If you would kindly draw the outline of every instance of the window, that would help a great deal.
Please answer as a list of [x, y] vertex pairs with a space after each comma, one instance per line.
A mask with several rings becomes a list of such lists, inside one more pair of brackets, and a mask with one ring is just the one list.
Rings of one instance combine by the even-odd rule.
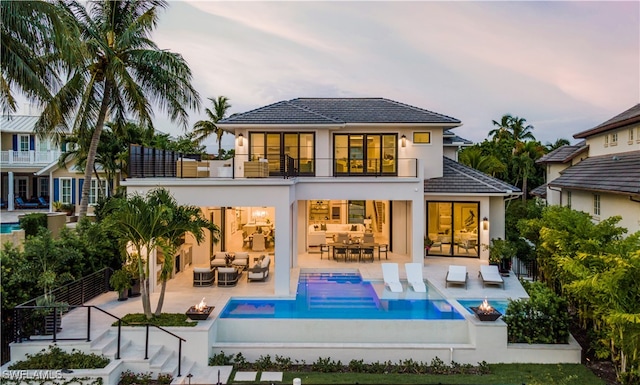
[[334, 163], [333, 165], [335, 174], [354, 175], [378, 175], [382, 174], [393, 175], [397, 172], [397, 134], [336, 134], [334, 137]]
[[609, 141], [609, 137], [607, 133], [604, 137], [604, 147], [608, 147]]
[[60, 192], [59, 190], [60, 201], [63, 203], [68, 203], [66, 204], [72, 203], [72, 179], [70, 178], [60, 178]]
[[29, 135], [25, 135], [21, 134], [22, 135], [18, 135], [18, 151], [29, 151], [30, 149], [30, 139]]
[[593, 203], [594, 205], [593, 210], [593, 214], [599, 216], [601, 213], [601, 208], [600, 203], [601, 203], [600, 199], [600, 195], [596, 194], [593, 197]]
[[480, 250], [479, 235], [479, 219], [480, 215], [478, 202], [444, 202], [427, 202], [427, 221], [428, 237], [436, 245], [429, 250], [429, 254], [436, 255], [446, 255], [464, 257], [479, 257]]
[[618, 134], [616, 133], [612, 133], [611, 136], [611, 146], [613, 146], [617, 145], [618, 138]]
[[414, 144], [429, 144], [431, 143], [430, 136], [430, 132], [414, 132], [413, 135], [413, 140]]
[[348, 200], [348, 223], [352, 224], [355, 223], [364, 223], [365, 213], [365, 200]]
[[261, 158], [266, 158], [269, 163], [269, 175], [282, 175], [284, 168], [281, 163], [286, 155], [294, 159], [295, 165], [301, 175], [315, 175], [315, 138], [313, 133], [279, 133], [249, 132], [249, 149], [250, 160], [257, 160]]
[[[93, 178], [91, 180], [91, 185], [89, 195], [89, 205], [95, 205], [100, 197], [105, 197], [107, 194], [107, 185], [106, 181], [99, 181]], [[102, 184], [102, 189], [99, 188], [100, 184]]]
[[49, 178], [47, 177], [40, 177], [42, 178], [38, 178], [39, 187], [38, 188], [38, 192], [39, 196], [46, 197], [50, 196], [49, 195]]
[[634, 139], [634, 130], [635, 129], [631, 128], [628, 133], [629, 135], [629, 139], [628, 137], [629, 144], [633, 144], [632, 143]]
[[571, 191], [568, 191], [567, 194], [567, 207], [570, 208], [571, 208], [572, 202], [572, 195]]

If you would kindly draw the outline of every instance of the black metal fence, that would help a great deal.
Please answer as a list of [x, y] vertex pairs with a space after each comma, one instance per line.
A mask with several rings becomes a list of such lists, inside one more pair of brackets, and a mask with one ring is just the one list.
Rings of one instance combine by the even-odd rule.
[[529, 279], [535, 281], [538, 279], [538, 268], [536, 260], [526, 261], [522, 261], [517, 258], [512, 259], [512, 264], [511, 268], [518, 278], [522, 278]]
[[55, 333], [59, 319], [63, 314], [106, 292], [110, 290], [109, 279], [113, 270], [107, 267], [82, 278], [53, 290], [51, 294], [58, 306], [57, 311], [44, 309], [37, 304], [42, 304], [43, 296], [37, 297], [15, 307], [10, 314], [3, 315], [2, 330], [2, 364], [10, 360], [10, 352], [9, 343], [18, 342], [29, 339], [33, 335], [43, 335], [51, 332]]

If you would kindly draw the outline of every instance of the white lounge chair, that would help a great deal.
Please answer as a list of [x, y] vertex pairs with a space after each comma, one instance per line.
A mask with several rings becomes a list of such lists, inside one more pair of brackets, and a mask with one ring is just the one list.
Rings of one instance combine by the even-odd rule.
[[455, 265], [450, 265], [446, 278], [446, 283], [445, 287], [448, 287], [448, 284], [464, 284], [466, 290], [467, 286], [467, 280], [468, 274], [465, 266]]
[[400, 284], [398, 265], [397, 263], [381, 263], [382, 269], [384, 282], [386, 287], [388, 287], [390, 291], [398, 293], [404, 291], [401, 282]]
[[502, 288], [505, 289], [504, 281], [498, 270], [498, 266], [494, 265], [481, 265], [479, 275], [483, 283], [483, 288], [487, 284], [502, 285]]
[[407, 279], [408, 283], [410, 284], [415, 292], [426, 292], [426, 286], [424, 282], [423, 273], [423, 263], [405, 263], [405, 267]]

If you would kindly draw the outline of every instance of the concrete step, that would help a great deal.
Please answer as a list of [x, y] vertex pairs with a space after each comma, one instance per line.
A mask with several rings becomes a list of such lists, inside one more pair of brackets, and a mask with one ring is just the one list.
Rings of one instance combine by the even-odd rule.
[[193, 385], [202, 384], [217, 384], [219, 380], [221, 384], [225, 384], [229, 383], [230, 377], [234, 366], [203, 366], [199, 364], [193, 364], [189, 371], [183, 370], [182, 377], [174, 377], [173, 385], [184, 385], [189, 384]]

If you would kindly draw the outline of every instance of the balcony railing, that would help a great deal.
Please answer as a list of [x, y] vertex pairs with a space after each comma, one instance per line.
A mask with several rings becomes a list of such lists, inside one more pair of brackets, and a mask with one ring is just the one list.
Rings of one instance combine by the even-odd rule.
[[151, 178], [155, 177], [186, 178], [221, 178], [232, 179], [265, 178], [316, 177], [380, 177], [413, 178], [418, 176], [418, 160], [414, 158], [384, 159], [370, 158], [365, 160], [361, 159], [305, 158], [295, 159], [287, 155], [269, 155], [262, 159], [249, 159], [249, 155], [240, 155], [224, 160], [202, 160], [200, 155], [185, 155], [174, 152], [131, 145], [130, 150], [129, 168], [128, 177], [133, 178]]
[[58, 160], [62, 152], [58, 150], [40, 151], [17, 151], [9, 150], [0, 152], [0, 163], [4, 165], [47, 165]]

